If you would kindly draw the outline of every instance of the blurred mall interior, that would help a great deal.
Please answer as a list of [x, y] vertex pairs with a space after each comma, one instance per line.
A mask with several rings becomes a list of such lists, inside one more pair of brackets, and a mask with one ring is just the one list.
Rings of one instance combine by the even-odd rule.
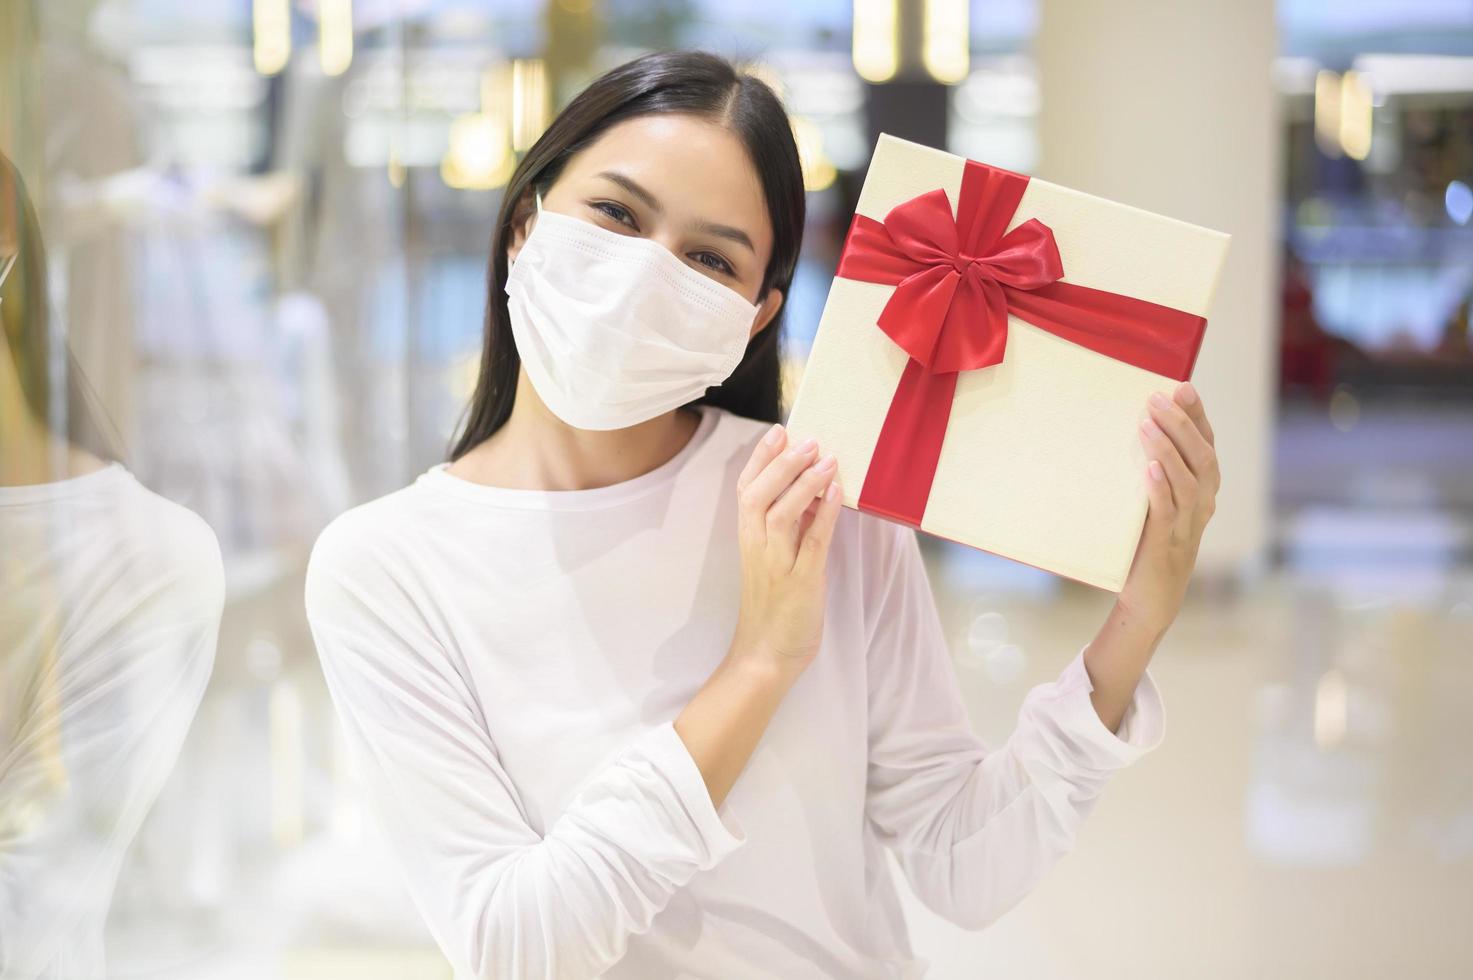
[[[152, 773], [157, 799], [110, 800], [111, 771], [74, 773], [73, 792], [97, 792], [87, 826], [125, 826], [117, 857], [76, 913], [105, 919], [108, 976], [166, 978], [450, 978], [357, 796], [302, 609], [303, 572], [314, 537], [337, 512], [401, 487], [445, 454], [479, 366], [489, 234], [509, 171], [561, 105], [598, 73], [651, 48], [698, 47], [745, 60], [783, 95], [803, 157], [810, 220], [787, 319], [785, 370], [799, 378], [876, 136], [883, 131], [1233, 235], [1195, 377], [1216, 427], [1224, 482], [1187, 605], [1151, 663], [1170, 719], [1161, 751], [1116, 777], [1072, 853], [1024, 903], [984, 932], [966, 932], [908, 901], [915, 946], [937, 978], [1467, 978], [1473, 973], [1473, 293], [1473, 0], [366, 0], [3, 0], [0, 4], [0, 148], [24, 176], [45, 237], [54, 376], [80, 382], [102, 442], [149, 489], [200, 517], [220, 545], [225, 601], [217, 638], [196, 622], [172, 639], [215, 652], [212, 668], [157, 679], [199, 709], [181, 720], [160, 700], [113, 705], [182, 736], [177, 763]], [[1108, 594], [929, 536], [922, 545], [977, 731], [1001, 743], [1029, 686], [1053, 678], [1110, 607]], [[2, 541], [0, 565], [9, 577], [55, 541]], [[0, 826], [27, 818], [0, 771]], [[3, 606], [0, 658], [12, 655], [24, 624]], [[45, 628], [75, 639], [64, 609]], [[0, 725], [19, 700], [0, 690]]]

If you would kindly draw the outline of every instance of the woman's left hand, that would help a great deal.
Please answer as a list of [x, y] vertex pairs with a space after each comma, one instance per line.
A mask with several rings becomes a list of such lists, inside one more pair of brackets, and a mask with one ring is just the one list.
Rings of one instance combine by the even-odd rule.
[[1149, 512], [1133, 564], [1116, 605], [1132, 619], [1156, 631], [1164, 631], [1174, 619], [1183, 601], [1203, 532], [1215, 509], [1215, 498], [1221, 482], [1213, 432], [1200, 397], [1189, 382], [1176, 387], [1171, 399], [1157, 392], [1148, 400], [1148, 416], [1141, 424], [1139, 434], [1146, 451]]

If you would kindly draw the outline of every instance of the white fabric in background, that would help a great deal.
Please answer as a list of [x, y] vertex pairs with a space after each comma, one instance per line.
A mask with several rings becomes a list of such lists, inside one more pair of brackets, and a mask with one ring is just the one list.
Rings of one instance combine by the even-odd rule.
[[1159, 745], [1166, 729], [1162, 700], [1148, 672], [1116, 736], [1098, 719], [1080, 650], [1055, 681], [1031, 689], [1006, 744], [989, 747], [971, 729], [914, 530], [845, 508], [831, 545], [824, 648], [784, 699], [751, 760], [718, 811], [672, 722], [726, 654], [739, 611], [740, 577], [734, 482], [768, 425], [706, 407], [695, 437], [666, 464], [631, 480], [590, 490], [544, 491], [484, 486], [453, 476], [439, 463], [408, 486], [345, 512], [326, 528], [314, 546], [306, 582], [307, 615], [354, 763], [427, 923], [460, 978], [918, 977], [927, 963], [913, 955], [884, 847], [892, 848], [919, 899], [963, 928], [980, 929], [1014, 906], [1067, 850], [1111, 775]]

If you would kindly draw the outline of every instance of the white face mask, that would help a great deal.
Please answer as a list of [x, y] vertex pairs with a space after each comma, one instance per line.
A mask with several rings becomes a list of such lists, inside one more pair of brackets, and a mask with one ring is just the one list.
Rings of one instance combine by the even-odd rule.
[[570, 425], [584, 429], [607, 430], [633, 426], [693, 400], [728, 379], [742, 359], [759, 306], [689, 266], [658, 242], [609, 230], [571, 216], [542, 209], [538, 193], [536, 222], [511, 266], [506, 288], [513, 337], [533, 387], [552, 412]]

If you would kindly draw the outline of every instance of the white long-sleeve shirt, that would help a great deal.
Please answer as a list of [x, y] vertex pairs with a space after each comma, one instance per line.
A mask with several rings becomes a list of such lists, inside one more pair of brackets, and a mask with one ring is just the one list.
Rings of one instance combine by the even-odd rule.
[[694, 438], [664, 465], [625, 482], [588, 490], [550, 491], [493, 487], [457, 478], [437, 463], [406, 487], [346, 511], [322, 531], [305, 581], [308, 618], [351, 755], [429, 929], [461, 978], [885, 978], [922, 976], [927, 962], [913, 954], [884, 848], [891, 848], [920, 901], [966, 930], [983, 928], [1021, 900], [1067, 850], [1111, 774], [1161, 744], [1166, 722], [1156, 682], [1146, 673], [1116, 734], [1095, 713], [1081, 649], [1056, 680], [1029, 690], [1012, 735], [999, 748], [986, 745], [971, 728], [913, 529], [845, 508], [830, 547], [823, 648], [788, 693], [723, 805], [717, 809], [672, 721], [727, 654], [738, 615], [741, 582], [734, 483], [767, 425], [717, 409], [705, 409]]
[[136, 834], [171, 773], [211, 675], [226, 589], [221, 552], [212, 528], [194, 513], [144, 487], [124, 465], [115, 461], [98, 470], [48, 483], [0, 487], [0, 979], [57, 980], [106, 976], [105, 927], [118, 874]]

